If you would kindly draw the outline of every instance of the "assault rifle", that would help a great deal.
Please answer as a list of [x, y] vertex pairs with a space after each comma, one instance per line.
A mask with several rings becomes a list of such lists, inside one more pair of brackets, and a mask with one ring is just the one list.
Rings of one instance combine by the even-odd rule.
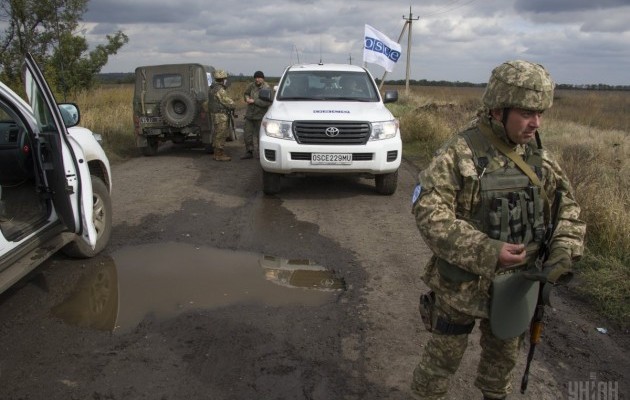
[[227, 112], [228, 118], [228, 127], [229, 131], [228, 138], [231, 141], [235, 141], [239, 138], [236, 132], [234, 118], [237, 118], [238, 116], [235, 112], [235, 108], [229, 108]]
[[[530, 324], [530, 345], [527, 358], [526, 367], [522, 378], [520, 392], [524, 394], [528, 385], [528, 379], [530, 366], [534, 356], [536, 345], [540, 342], [543, 328], [544, 309], [545, 305], [544, 297], [545, 285], [549, 285], [549, 283], [541, 282], [535, 311]], [[543, 242], [540, 247], [538, 259], [541, 266], [549, 258], [551, 241], [559, 220], [559, 211], [562, 194], [560, 191], [556, 191], [554, 201], [555, 206], [552, 221], [548, 227]]]

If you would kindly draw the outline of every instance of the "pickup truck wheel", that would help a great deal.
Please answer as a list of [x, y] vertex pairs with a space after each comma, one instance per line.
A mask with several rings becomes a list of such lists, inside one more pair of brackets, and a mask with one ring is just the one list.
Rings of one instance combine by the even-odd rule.
[[106, 185], [99, 177], [91, 176], [93, 192], [93, 221], [97, 235], [95, 248], [93, 249], [79, 237], [76, 238], [62, 249], [62, 252], [68, 256], [78, 258], [91, 258], [103, 250], [108, 243], [112, 232], [112, 204], [110, 194]]
[[263, 190], [265, 194], [270, 195], [276, 194], [280, 192], [282, 180], [282, 175], [280, 174], [263, 171]]
[[191, 94], [186, 92], [177, 90], [178, 91], [172, 91], [166, 94], [160, 103], [160, 113], [164, 121], [169, 125], [176, 128], [182, 128], [192, 123], [197, 113], [197, 103]]
[[158, 143], [157, 139], [153, 138], [147, 138], [147, 146], [145, 147], [141, 147], [142, 154], [145, 156], [154, 156], [157, 154], [158, 150]]
[[398, 176], [398, 171], [394, 171], [396, 172], [385, 174], [375, 175], [375, 184], [377, 192], [383, 195], [390, 195], [394, 194], [397, 188]]

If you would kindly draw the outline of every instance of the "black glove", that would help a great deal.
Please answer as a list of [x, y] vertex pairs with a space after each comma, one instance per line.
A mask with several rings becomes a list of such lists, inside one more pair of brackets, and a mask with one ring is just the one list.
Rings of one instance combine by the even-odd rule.
[[573, 273], [571, 270], [571, 259], [566, 251], [563, 248], [553, 249], [549, 257], [543, 264], [542, 270], [531, 270], [523, 272], [523, 276], [527, 279], [539, 281], [542, 283], [549, 283], [553, 285], [560, 284], [567, 284], [573, 277]]

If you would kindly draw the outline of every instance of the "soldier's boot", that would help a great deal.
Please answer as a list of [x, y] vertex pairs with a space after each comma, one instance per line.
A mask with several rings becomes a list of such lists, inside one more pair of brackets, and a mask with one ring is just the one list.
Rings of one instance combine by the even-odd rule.
[[214, 160], [219, 161], [231, 161], [231, 157], [230, 157], [226, 154], [225, 153], [223, 149], [215, 148], [214, 155]]

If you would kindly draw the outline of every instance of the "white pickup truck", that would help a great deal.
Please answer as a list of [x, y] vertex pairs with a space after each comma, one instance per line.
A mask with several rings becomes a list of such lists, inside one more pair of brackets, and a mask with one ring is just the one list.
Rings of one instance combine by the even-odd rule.
[[263, 189], [266, 194], [277, 194], [281, 189], [283, 176], [296, 173], [353, 173], [374, 176], [376, 189], [380, 194], [391, 195], [396, 191], [402, 148], [402, 144], [398, 121], [383, 104], [398, 100], [398, 91], [386, 91], [382, 98], [372, 75], [363, 67], [344, 64], [299, 64], [286, 68], [275, 91], [275, 98], [270, 90], [262, 91], [259, 96], [273, 101], [261, 123], [259, 154], [260, 161], [263, 171]]

